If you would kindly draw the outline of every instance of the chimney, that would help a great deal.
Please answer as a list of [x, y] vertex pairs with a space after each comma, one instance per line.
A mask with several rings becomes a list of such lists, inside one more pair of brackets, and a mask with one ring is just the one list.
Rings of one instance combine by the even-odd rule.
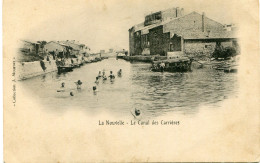
[[185, 9], [181, 8], [181, 13], [180, 11], [182, 17], [184, 14], [184, 10]]
[[210, 33], [210, 29], [209, 31], [208, 29], [206, 37], [209, 37]]
[[205, 30], [205, 13], [203, 11], [202, 16], [202, 32], [206, 31]]
[[180, 16], [179, 15], [179, 7], [176, 7], [176, 17]]

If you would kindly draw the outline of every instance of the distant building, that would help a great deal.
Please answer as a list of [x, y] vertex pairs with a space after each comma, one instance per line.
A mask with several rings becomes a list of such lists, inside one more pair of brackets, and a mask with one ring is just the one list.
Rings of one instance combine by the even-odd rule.
[[113, 49], [109, 49], [109, 53], [112, 53], [113, 51]]
[[105, 50], [100, 50], [100, 53], [103, 54], [105, 53]]
[[29, 53], [33, 53], [38, 54], [40, 47], [40, 43], [35, 42], [26, 40], [21, 40], [21, 45], [22, 43], [20, 50], [20, 51]]
[[181, 9], [177, 7], [178, 8], [172, 8], [162, 11], [157, 12], [150, 14], [145, 17], [144, 26], [146, 26], [162, 22], [163, 21], [171, 20], [172, 19], [183, 16], [184, 9], [183, 8]]
[[65, 41], [60, 41], [60, 43], [62, 43], [66, 45], [71, 47], [73, 51], [73, 52], [75, 55], [84, 54], [86, 53], [86, 50], [85, 45], [75, 41], [76, 40], [70, 40], [72, 41], [67, 40]]
[[225, 24], [224, 27], [225, 30], [228, 31], [233, 31], [237, 30], [237, 26], [234, 24]]
[[129, 50], [131, 56], [136, 55], [154, 55], [169, 56], [178, 54], [195, 55], [199, 54], [208, 55], [212, 54], [216, 46], [230, 46], [237, 45], [236, 38], [234, 32], [225, 30], [222, 24], [211, 19], [206, 17], [204, 13], [202, 14], [195, 12], [185, 15], [184, 16], [184, 9], [174, 8], [154, 13], [149, 15], [145, 17], [145, 21], [129, 29]]
[[45, 46], [44, 45], [45, 50], [49, 52], [53, 52], [56, 51], [56, 48], [58, 52], [63, 52], [66, 48], [70, 47], [62, 43], [53, 41], [48, 42]]

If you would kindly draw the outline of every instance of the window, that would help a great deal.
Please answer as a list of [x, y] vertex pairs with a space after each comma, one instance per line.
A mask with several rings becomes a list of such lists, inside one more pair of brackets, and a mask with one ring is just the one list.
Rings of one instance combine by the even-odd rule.
[[173, 44], [171, 42], [169, 46], [169, 51], [173, 51]]
[[208, 44], [206, 44], [204, 48], [207, 49], [211, 49], [212, 47], [212, 45]]
[[148, 39], [147, 40], [147, 35], [145, 35], [145, 45], [147, 45]]

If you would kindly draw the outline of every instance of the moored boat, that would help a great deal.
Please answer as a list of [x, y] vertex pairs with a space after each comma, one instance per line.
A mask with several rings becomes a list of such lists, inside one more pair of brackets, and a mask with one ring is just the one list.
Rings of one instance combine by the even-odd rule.
[[56, 63], [58, 71], [58, 73], [67, 72], [69, 72], [73, 70], [73, 66], [70, 64], [65, 62], [65, 60], [58, 61], [57, 59]]
[[151, 70], [155, 72], [161, 72], [165, 71], [170, 72], [184, 72], [191, 71], [191, 67], [192, 59], [190, 59], [186, 57], [181, 57], [183, 58], [168, 59], [164, 60], [154, 61], [152, 62], [152, 66]]
[[238, 70], [238, 65], [232, 65], [230, 66], [225, 68], [224, 71], [226, 73], [236, 73]]
[[58, 69], [58, 73], [68, 72], [73, 71], [73, 67], [71, 66], [58, 66], [57, 69]]

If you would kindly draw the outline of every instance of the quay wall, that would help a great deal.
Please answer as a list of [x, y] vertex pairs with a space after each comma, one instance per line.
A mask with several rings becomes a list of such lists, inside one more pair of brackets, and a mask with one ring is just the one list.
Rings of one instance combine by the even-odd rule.
[[[200, 40], [202, 41], [194, 40], [185, 40], [184, 49], [185, 56], [186, 55], [194, 57], [198, 57], [203, 56], [209, 58], [213, 53], [216, 47], [216, 45], [217, 41], [215, 40], [210, 41], [206, 40]], [[232, 47], [232, 40], [230, 39], [226, 39], [228, 40], [223, 40], [219, 42], [223, 47], [223, 48], [228, 47]]]
[[46, 68], [44, 72], [43, 67], [42, 69], [41, 65], [40, 61], [28, 62], [18, 62], [16, 63], [17, 71], [17, 75], [18, 79], [16, 80], [21, 80], [30, 78], [36, 76], [42, 75], [50, 72], [57, 71], [57, 67], [55, 61], [56, 60], [52, 60], [48, 61], [44, 60], [43, 62], [44, 62]]
[[[44, 65], [46, 68], [44, 71], [42, 67], [40, 61], [28, 62], [16, 62], [17, 78], [15, 79], [19, 80], [22, 80], [37, 76], [45, 74], [52, 72], [57, 71], [57, 68], [56, 61], [52, 59], [49, 60], [51, 61], [47, 61], [46, 59], [44, 60], [43, 61]], [[69, 64], [71, 64], [71, 60], [73, 60], [73, 63], [77, 64], [84, 63], [90, 63], [95, 61], [95, 58], [101, 58], [98, 56], [99, 57], [93, 56], [89, 56], [91, 57], [84, 57], [83, 56], [84, 60], [83, 62], [82, 58], [72, 58], [68, 60]]]
[[147, 62], [151, 62], [156, 58], [158, 60], [168, 59], [167, 58], [166, 56], [148, 56], [137, 55], [133, 56], [123, 56], [118, 58], [121, 58], [128, 61], [132, 61]]

